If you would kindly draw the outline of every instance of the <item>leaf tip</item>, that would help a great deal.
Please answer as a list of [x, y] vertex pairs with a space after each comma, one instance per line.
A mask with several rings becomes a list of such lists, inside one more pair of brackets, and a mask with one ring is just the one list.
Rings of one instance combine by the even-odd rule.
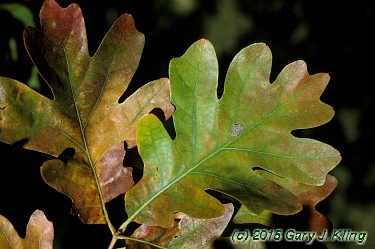
[[210, 49], [214, 51], [214, 47], [212, 43], [207, 39], [206, 38], [202, 38], [191, 45], [190, 49], [188, 49], [188, 51], [192, 48], [197, 47], [201, 49], [202, 50]]

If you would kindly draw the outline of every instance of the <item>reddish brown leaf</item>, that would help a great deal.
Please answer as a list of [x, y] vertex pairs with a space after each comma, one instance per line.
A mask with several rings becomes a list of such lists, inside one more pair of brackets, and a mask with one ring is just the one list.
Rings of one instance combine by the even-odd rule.
[[[337, 186], [337, 181], [335, 177], [327, 174], [325, 183], [320, 186], [309, 185], [293, 181], [289, 179], [279, 177], [262, 170], [256, 172], [282, 186], [295, 195], [303, 205], [303, 211], [308, 214], [307, 230], [317, 232], [318, 235], [322, 234], [324, 229], [329, 229], [331, 224], [328, 218], [316, 210], [315, 207], [318, 203], [328, 197]], [[240, 223], [258, 223], [269, 226], [272, 226], [272, 214], [267, 211], [264, 212], [260, 215], [256, 215], [246, 210], [241, 208], [236, 215], [233, 222]]]
[[[178, 225], [179, 221], [175, 219], [173, 226], [169, 228], [164, 228], [153, 226], [142, 225], [136, 229], [131, 237], [139, 239], [158, 245], [162, 246], [167, 247], [173, 239], [173, 238], [178, 236], [179, 232]], [[140, 242], [128, 240], [126, 242], [127, 249], [147, 249], [156, 248], [152, 246], [152, 245]]]
[[[308, 221], [308, 231], [317, 231], [318, 235], [322, 234], [324, 229], [328, 229], [331, 223], [328, 218], [316, 210], [315, 207], [318, 203], [327, 198], [333, 191], [336, 187], [338, 183], [335, 177], [327, 174], [325, 183], [321, 186], [312, 186], [297, 182], [291, 183], [282, 179], [278, 179], [277, 183], [283, 186], [296, 195], [302, 204], [304, 210], [309, 214]], [[273, 176], [272, 180], [276, 180]]]
[[[175, 249], [190, 248], [211, 248], [214, 240], [220, 237], [221, 234], [228, 224], [233, 214], [234, 209], [233, 205], [229, 203], [230, 204], [224, 204], [225, 210], [224, 214], [218, 218], [208, 219], [195, 219], [184, 214], [179, 222], [175, 220], [174, 225], [169, 228], [164, 228], [152, 226], [142, 225], [135, 231], [132, 237], [140, 239], [162, 246]], [[127, 248], [141, 248], [145, 249], [154, 248], [153, 246], [135, 241], [127, 240]]]
[[207, 248], [212, 248], [213, 241], [221, 236], [222, 233], [228, 224], [233, 214], [234, 208], [232, 204], [229, 203], [224, 205], [225, 210], [223, 215], [217, 218], [209, 219], [197, 219], [191, 218], [185, 214], [181, 220], [179, 224], [179, 236], [175, 238], [170, 244], [170, 248], [179, 249], [199, 248], [202, 249]]
[[135, 128], [141, 117], [155, 108], [164, 109], [166, 118], [170, 116], [174, 109], [169, 100], [169, 79], [162, 79], [146, 84], [122, 103], [118, 102], [128, 85], [138, 65], [144, 45], [144, 36], [136, 30], [132, 16], [125, 14], [119, 17], [106, 35], [94, 56], [89, 56], [85, 26], [81, 10], [77, 4], [72, 4], [63, 9], [53, 0], [46, 0], [40, 12], [41, 30], [29, 27], [24, 32], [25, 45], [29, 54], [40, 73], [53, 92], [53, 100], [44, 97], [18, 81], [0, 77], [0, 140], [9, 144], [26, 139], [25, 148], [49, 154], [57, 158], [44, 163], [41, 168], [42, 177], [49, 185], [73, 199], [73, 208], [83, 223], [106, 223], [102, 210], [103, 202], [109, 201], [124, 192], [132, 186], [131, 171], [123, 168], [121, 164], [124, 152], [115, 145], [125, 141], [129, 147], [135, 146]]
[[101, 158], [96, 168], [96, 170], [104, 197], [105, 203], [113, 199], [119, 195], [124, 193], [133, 186], [134, 183], [132, 177], [132, 167], [123, 167], [123, 159], [125, 155], [124, 145], [121, 141], [120, 143], [116, 144], [112, 149], [108, 150], [106, 154]]

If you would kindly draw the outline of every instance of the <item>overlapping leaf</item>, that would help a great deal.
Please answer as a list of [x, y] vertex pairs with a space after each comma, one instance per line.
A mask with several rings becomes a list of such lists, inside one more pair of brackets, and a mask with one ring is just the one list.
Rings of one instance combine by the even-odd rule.
[[209, 248], [213, 248], [213, 241], [218, 238], [219, 238], [228, 224], [233, 214], [234, 208], [232, 204], [229, 203], [224, 205], [225, 210], [223, 215], [217, 218], [209, 219], [208, 220], [202, 219], [197, 219], [191, 218], [185, 214], [182, 218], [179, 224], [179, 236], [173, 239], [168, 248], [180, 249], [187, 248], [202, 248], [200, 249]]
[[[135, 230], [131, 237], [142, 240], [142, 242], [131, 240], [126, 240], [126, 249], [151, 249], [156, 248], [152, 245], [157, 245], [161, 246], [166, 247], [170, 244], [174, 237], [178, 236], [179, 232], [178, 225], [180, 220], [175, 220], [174, 225], [168, 228], [164, 228], [153, 226], [142, 225]], [[151, 243], [152, 244], [144, 243], [144, 241]]]
[[[183, 214], [180, 220], [176, 220], [173, 226], [169, 228], [164, 228], [152, 226], [142, 225], [138, 228], [137, 228], [132, 237], [150, 242], [157, 245], [175, 249], [190, 248], [213, 248], [213, 241], [220, 237], [220, 236], [228, 224], [233, 214], [234, 208], [232, 204], [224, 204], [225, 211], [223, 215], [217, 218], [209, 219], [195, 219]], [[144, 243], [128, 240], [127, 243], [127, 248], [142, 248], [146, 249], [155, 247]]]
[[[279, 176], [307, 184], [320, 185], [324, 183], [327, 173], [340, 162], [340, 153], [330, 146], [315, 140], [291, 136], [291, 130], [314, 127], [326, 123], [333, 117], [334, 113], [331, 107], [321, 102], [319, 98], [329, 81], [329, 76], [323, 73], [312, 75], [308, 74], [306, 64], [300, 60], [285, 67], [274, 83], [270, 84], [271, 54], [268, 47], [263, 44], [254, 44], [242, 50], [236, 56], [229, 67], [224, 87], [224, 93], [221, 99], [217, 98], [218, 63], [212, 46], [207, 40], [200, 40], [191, 46], [182, 57], [172, 60], [170, 65], [171, 101], [175, 106], [174, 123], [177, 137], [172, 141], [159, 120], [154, 115], [146, 115], [140, 122], [137, 129], [137, 142], [139, 151], [144, 163], [144, 177], [125, 195], [126, 209], [130, 219], [143, 224], [167, 227], [173, 225], [173, 212], [180, 211], [194, 218], [213, 218], [223, 214], [223, 205], [204, 190], [212, 189], [229, 195], [237, 199], [254, 214], [259, 214], [266, 209], [277, 214], [294, 214], [303, 208], [297, 198], [284, 188], [254, 172], [253, 168], [261, 168]], [[127, 226], [127, 221], [121, 227]]]
[[48, 221], [43, 212], [37, 209], [31, 216], [26, 229], [26, 235], [24, 239], [21, 239], [12, 225], [6, 218], [0, 215], [0, 248], [5, 249], [11, 249], [15, 248], [20, 249], [53, 249], [54, 230], [52, 222]]
[[[0, 77], [0, 140], [9, 143], [26, 139], [25, 148], [39, 151], [59, 158], [45, 162], [41, 169], [42, 176], [49, 185], [73, 199], [73, 209], [84, 223], [105, 223], [101, 200], [108, 201], [127, 190], [132, 184], [131, 171], [122, 167], [123, 149], [118, 143], [125, 140], [129, 148], [135, 146], [135, 128], [140, 118], [154, 108], [158, 107], [164, 109], [166, 117], [170, 116], [173, 109], [169, 101], [169, 79], [163, 79], [152, 82], [141, 88], [122, 103], [117, 102], [126, 89], [138, 65], [144, 44], [144, 36], [136, 30], [131, 16], [126, 14], [119, 17], [106, 35], [94, 56], [89, 56], [84, 20], [80, 8], [75, 3], [63, 9], [53, 0], [46, 0], [40, 12], [41, 26], [40, 30], [29, 27], [24, 31], [24, 39], [27, 50], [41, 75], [51, 88], [54, 98], [53, 100], [44, 97], [16, 80]], [[103, 192], [102, 200], [98, 196], [99, 191]]]
[[[326, 180], [324, 184], [320, 186], [309, 185], [276, 176], [265, 171], [260, 170], [258, 173], [263, 176], [275, 182], [284, 187], [292, 193], [299, 199], [303, 206], [304, 211], [308, 214], [306, 220], [300, 221], [307, 224], [306, 227], [309, 231], [313, 231], [318, 233], [318, 235], [323, 233], [325, 229], [330, 229], [330, 223], [329, 219], [315, 209], [315, 206], [321, 201], [328, 197], [337, 186], [337, 181], [335, 177], [328, 174], [326, 176]], [[234, 223], [257, 223], [269, 226], [273, 226], [272, 221], [272, 213], [265, 211], [259, 215], [255, 215], [242, 206], [234, 218]]]

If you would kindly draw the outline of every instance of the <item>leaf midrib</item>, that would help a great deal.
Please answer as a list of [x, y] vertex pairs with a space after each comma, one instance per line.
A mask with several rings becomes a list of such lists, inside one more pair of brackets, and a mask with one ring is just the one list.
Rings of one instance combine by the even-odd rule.
[[[204, 158], [194, 166], [188, 169], [182, 176], [177, 178], [172, 182], [162, 189], [163, 191], [159, 191], [162, 192], [168, 188], [183, 178], [206, 161], [210, 159], [223, 150], [228, 149], [235, 149], [233, 148], [228, 147], [230, 144], [234, 142], [248, 132], [256, 128], [256, 127], [267, 119], [284, 106], [298, 98], [311, 88], [313, 86], [308, 86], [310, 87], [305, 88], [305, 90], [296, 95], [292, 98], [282, 104], [277, 106], [277, 108], [276, 108], [263, 117], [257, 122], [247, 129], [241, 132], [235, 137], [219, 148], [216, 148], [216, 151], [215, 151], [206, 157]], [[146, 206], [158, 196], [160, 194], [157, 194], [151, 201], [147, 203], [147, 205], [142, 206]], [[263, 153], [265, 154], [267, 152], [255, 151], [253, 152], [259, 153]], [[242, 86], [242, 88], [241, 95], [242, 93], [244, 88]], [[272, 87], [272, 84], [270, 84], [269, 87]], [[281, 155], [275, 154], [278, 156], [283, 156]], [[303, 158], [307, 158], [305, 157], [300, 157]], [[286, 157], [285, 154], [284, 157]], [[186, 164], [183, 165], [186, 166]], [[297, 157], [292, 157], [295, 158]]]
[[[76, 110], [77, 119], [79, 123], [80, 133], [81, 131], [81, 136], [83, 143], [83, 147], [85, 148], [82, 148], [88, 159], [90, 165], [93, 170], [93, 166], [91, 158], [89, 153], [85, 135], [84, 134], [84, 129], [78, 107], [77, 106], [76, 96], [75, 95], [72, 83], [69, 60], [68, 61], [66, 49], [66, 45], [64, 42], [63, 47], [65, 62], [69, 79], [69, 84], [73, 101], [75, 112]], [[60, 34], [60, 30], [59, 30], [58, 35], [60, 40], [63, 40]], [[57, 24], [58, 30], [59, 26]], [[56, 20], [53, 21], [56, 23]]]
[[[133, 213], [133, 215], [128, 218], [129, 222], [133, 220], [138, 214], [154, 200], [166, 190], [176, 183], [189, 174], [198, 167], [205, 162], [210, 159], [223, 150], [227, 149], [231, 149], [230, 147], [228, 148], [229, 145], [241, 137], [246, 133], [252, 130], [264, 121], [271, 116], [281, 108], [288, 103], [302, 95], [304, 91], [303, 92], [299, 94], [295, 97], [281, 105], [280, 105], [271, 112], [269, 113], [252, 126], [242, 132], [236, 137], [232, 140], [228, 142], [205, 158], [204, 158], [194, 166], [190, 168], [183, 174], [179, 177], [178, 177], [169, 184], [168, 184], [159, 191], [141, 206], [137, 211]], [[186, 168], [186, 164], [182, 162]], [[173, 148], [177, 149], [174, 145]], [[306, 91], [309, 89], [308, 87]], [[259, 153], [258, 150], [257, 153]]]
[[[257, 122], [247, 129], [241, 132], [235, 137], [229, 141], [219, 148], [218, 148], [209, 155], [201, 160], [201, 161], [196, 163], [193, 167], [189, 168], [185, 173], [178, 177], [170, 183], [165, 186], [148, 200], [140, 207], [121, 225], [120, 229], [126, 228], [129, 223], [145, 208], [160, 195], [165, 191], [189, 174], [198, 167], [202, 164], [210, 159], [225, 149], [233, 149], [227, 147], [245, 134], [254, 129], [263, 122], [284, 106], [298, 98], [304, 93], [309, 90], [314, 86], [309, 86], [299, 93], [292, 98], [280, 105], [279, 105], [273, 110], [263, 117]], [[173, 147], [178, 151], [177, 147], [173, 143]], [[184, 167], [187, 168], [185, 163], [181, 160]], [[271, 83], [268, 87], [272, 87]], [[242, 95], [243, 87], [241, 93]]]
[[[232, 140], [223, 145], [223, 146], [212, 153], [205, 158], [204, 158], [194, 166], [190, 168], [183, 174], [179, 177], [178, 177], [170, 183], [166, 185], [159, 191], [148, 200], [144, 202], [144, 204], [137, 209], [120, 227], [119, 229], [125, 229], [130, 222], [135, 219], [136, 216], [153, 201], [160, 195], [162, 194], [173, 185], [189, 174], [195, 169], [208, 160], [220, 152], [226, 147], [236, 140], [244, 134], [255, 127], [266, 119], [279, 109], [282, 106], [280, 106], [266, 116], [261, 119], [256, 123], [245, 131], [240, 133], [239, 136], [236, 137]], [[173, 148], [177, 149], [174, 144], [173, 143]], [[186, 164], [182, 162], [186, 168]]]

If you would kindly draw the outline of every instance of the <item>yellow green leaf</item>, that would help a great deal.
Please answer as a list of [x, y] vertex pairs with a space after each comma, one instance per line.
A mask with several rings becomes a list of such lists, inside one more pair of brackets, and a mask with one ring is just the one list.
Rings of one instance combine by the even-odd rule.
[[139, 152], [144, 162], [144, 176], [125, 196], [126, 209], [130, 219], [120, 227], [124, 229], [131, 220], [148, 225], [168, 227], [173, 224], [173, 213], [181, 211], [193, 218], [206, 219], [222, 216], [224, 209], [220, 201], [204, 191], [210, 189], [226, 194], [240, 201], [246, 209], [257, 215], [267, 210], [273, 213], [284, 215], [297, 213], [303, 208], [297, 197], [281, 186], [256, 173], [255, 169], [261, 168], [273, 174], [299, 182], [312, 185], [322, 185], [328, 172], [338, 164], [341, 159], [339, 152], [327, 144], [311, 139], [294, 137], [291, 133], [292, 130], [315, 127], [330, 121], [334, 114], [333, 108], [319, 100], [329, 80], [329, 76], [324, 73], [309, 75], [304, 61], [297, 61], [286, 66], [272, 84], [269, 81], [271, 66], [271, 53], [268, 47], [261, 43], [251, 45], [238, 52], [228, 70], [221, 99], [217, 97], [218, 64], [212, 44], [206, 40], [200, 40], [192, 45], [184, 55], [171, 61], [169, 70], [171, 85], [171, 101], [176, 108], [173, 119], [177, 138], [172, 140], [159, 120], [154, 115], [147, 115], [142, 118], [137, 128], [137, 143]]

